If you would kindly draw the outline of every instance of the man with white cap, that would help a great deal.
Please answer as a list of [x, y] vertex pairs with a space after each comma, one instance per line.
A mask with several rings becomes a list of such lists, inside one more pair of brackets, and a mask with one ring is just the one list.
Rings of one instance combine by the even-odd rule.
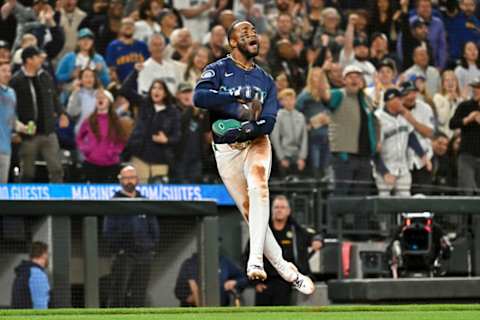
[[450, 121], [450, 127], [452, 130], [461, 129], [461, 138], [458, 162], [458, 186], [464, 189], [464, 194], [471, 195], [474, 193], [478, 193], [480, 185], [480, 108], [480, 78], [476, 78], [470, 85], [472, 88], [472, 99], [460, 103], [454, 115]]
[[361, 69], [353, 65], [349, 65], [343, 70], [343, 75], [345, 87], [340, 89], [332, 89], [326, 97], [327, 106], [332, 112], [329, 128], [329, 139], [331, 151], [334, 158], [333, 165], [335, 176], [335, 193], [339, 195], [355, 194], [360, 195], [369, 193], [369, 185], [372, 175], [372, 169], [370, 163], [371, 158], [376, 151], [376, 131], [372, 103], [363, 91], [365, 83]]

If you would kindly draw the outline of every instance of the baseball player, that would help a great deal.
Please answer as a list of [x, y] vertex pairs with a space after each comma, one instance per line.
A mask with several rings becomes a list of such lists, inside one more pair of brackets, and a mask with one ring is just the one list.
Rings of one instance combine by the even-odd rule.
[[263, 266], [263, 255], [267, 258], [283, 278], [304, 294], [312, 294], [315, 288], [311, 279], [299, 273], [296, 267], [283, 259], [281, 249], [268, 226], [269, 216], [269, 195], [268, 182], [271, 166], [271, 145], [268, 136], [273, 129], [278, 109], [277, 94], [274, 82], [270, 75], [254, 64], [253, 60], [259, 50], [258, 38], [254, 27], [249, 21], [236, 21], [230, 27], [227, 33], [229, 44], [232, 50], [230, 55], [207, 66], [203, 72], [196, 86], [194, 96], [194, 105], [209, 110], [214, 136], [213, 146], [219, 173], [226, 187], [249, 226], [250, 244], [250, 253], [247, 265], [247, 276], [251, 279], [265, 280], [267, 276]]
[[401, 114], [403, 108], [401, 98], [401, 92], [395, 88], [390, 88], [385, 91], [384, 96], [384, 108], [379, 109], [374, 113], [380, 124], [380, 135], [381, 149], [375, 160], [375, 170], [374, 174], [378, 191], [380, 196], [389, 196], [392, 191], [399, 196], [410, 196], [410, 189], [412, 180], [409, 168], [408, 151], [410, 147], [425, 163], [429, 161], [414, 132], [414, 128]]

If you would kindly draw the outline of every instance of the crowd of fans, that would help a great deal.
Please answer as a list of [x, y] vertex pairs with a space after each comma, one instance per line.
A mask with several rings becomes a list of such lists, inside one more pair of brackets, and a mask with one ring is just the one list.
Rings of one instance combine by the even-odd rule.
[[441, 185], [435, 192], [456, 193], [459, 187], [471, 194], [478, 188], [480, 147], [480, 62], [479, 58], [480, 24], [476, 0], [368, 0], [217, 0], [87, 0], [6, 0], [0, 10], [0, 182], [7, 182], [9, 166], [20, 163], [20, 181], [26, 182], [35, 180], [35, 164], [40, 155], [47, 164], [50, 182], [65, 181], [60, 150], [69, 150], [75, 162], [81, 164], [82, 180], [92, 182], [112, 182], [121, 163], [127, 161], [135, 165], [142, 183], [157, 177], [176, 182], [199, 182], [210, 172], [216, 172], [210, 151], [211, 135], [207, 112], [193, 106], [192, 95], [195, 84], [207, 64], [228, 55], [226, 30], [235, 19], [247, 19], [253, 22], [259, 35], [260, 50], [256, 63], [274, 76], [281, 108], [271, 138], [274, 149], [274, 172], [280, 176], [301, 175], [322, 178], [333, 173], [338, 194], [371, 193], [364, 183], [375, 182], [380, 192], [411, 191], [432, 194], [431, 185]]

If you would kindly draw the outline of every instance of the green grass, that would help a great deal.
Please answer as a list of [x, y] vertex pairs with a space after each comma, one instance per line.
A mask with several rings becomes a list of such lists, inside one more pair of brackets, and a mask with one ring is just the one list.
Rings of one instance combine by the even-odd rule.
[[272, 307], [254, 308], [250, 307], [234, 308], [192, 308], [188, 309], [174, 308], [112, 309], [55, 309], [38, 311], [28, 310], [0, 310], [0, 319], [11, 320], [27, 319], [38, 320], [146, 320], [160, 319], [165, 320], [267, 320], [308, 320], [312, 319], [329, 320], [476, 320], [480, 319], [480, 303], [470, 305], [412, 305], [390, 306], [339, 306], [317, 307]]

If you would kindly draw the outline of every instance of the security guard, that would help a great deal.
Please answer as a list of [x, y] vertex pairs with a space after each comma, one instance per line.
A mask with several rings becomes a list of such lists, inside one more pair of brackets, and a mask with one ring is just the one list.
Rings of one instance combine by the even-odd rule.
[[[314, 233], [313, 230], [307, 230], [300, 226], [291, 215], [291, 209], [287, 197], [283, 195], [279, 195], [274, 198], [272, 205], [272, 215], [270, 225], [275, 238], [282, 248], [283, 256], [286, 261], [293, 262], [299, 269], [302, 274], [308, 275], [311, 273], [308, 261], [309, 257], [308, 247], [316, 251], [320, 250], [323, 245], [320, 237], [312, 237]], [[282, 306], [291, 304], [291, 297], [292, 287], [290, 283], [281, 278], [265, 257], [264, 259], [265, 267], [268, 276], [265, 281], [256, 283], [255, 288], [255, 305], [260, 306]], [[248, 258], [248, 245], [244, 256]]]

